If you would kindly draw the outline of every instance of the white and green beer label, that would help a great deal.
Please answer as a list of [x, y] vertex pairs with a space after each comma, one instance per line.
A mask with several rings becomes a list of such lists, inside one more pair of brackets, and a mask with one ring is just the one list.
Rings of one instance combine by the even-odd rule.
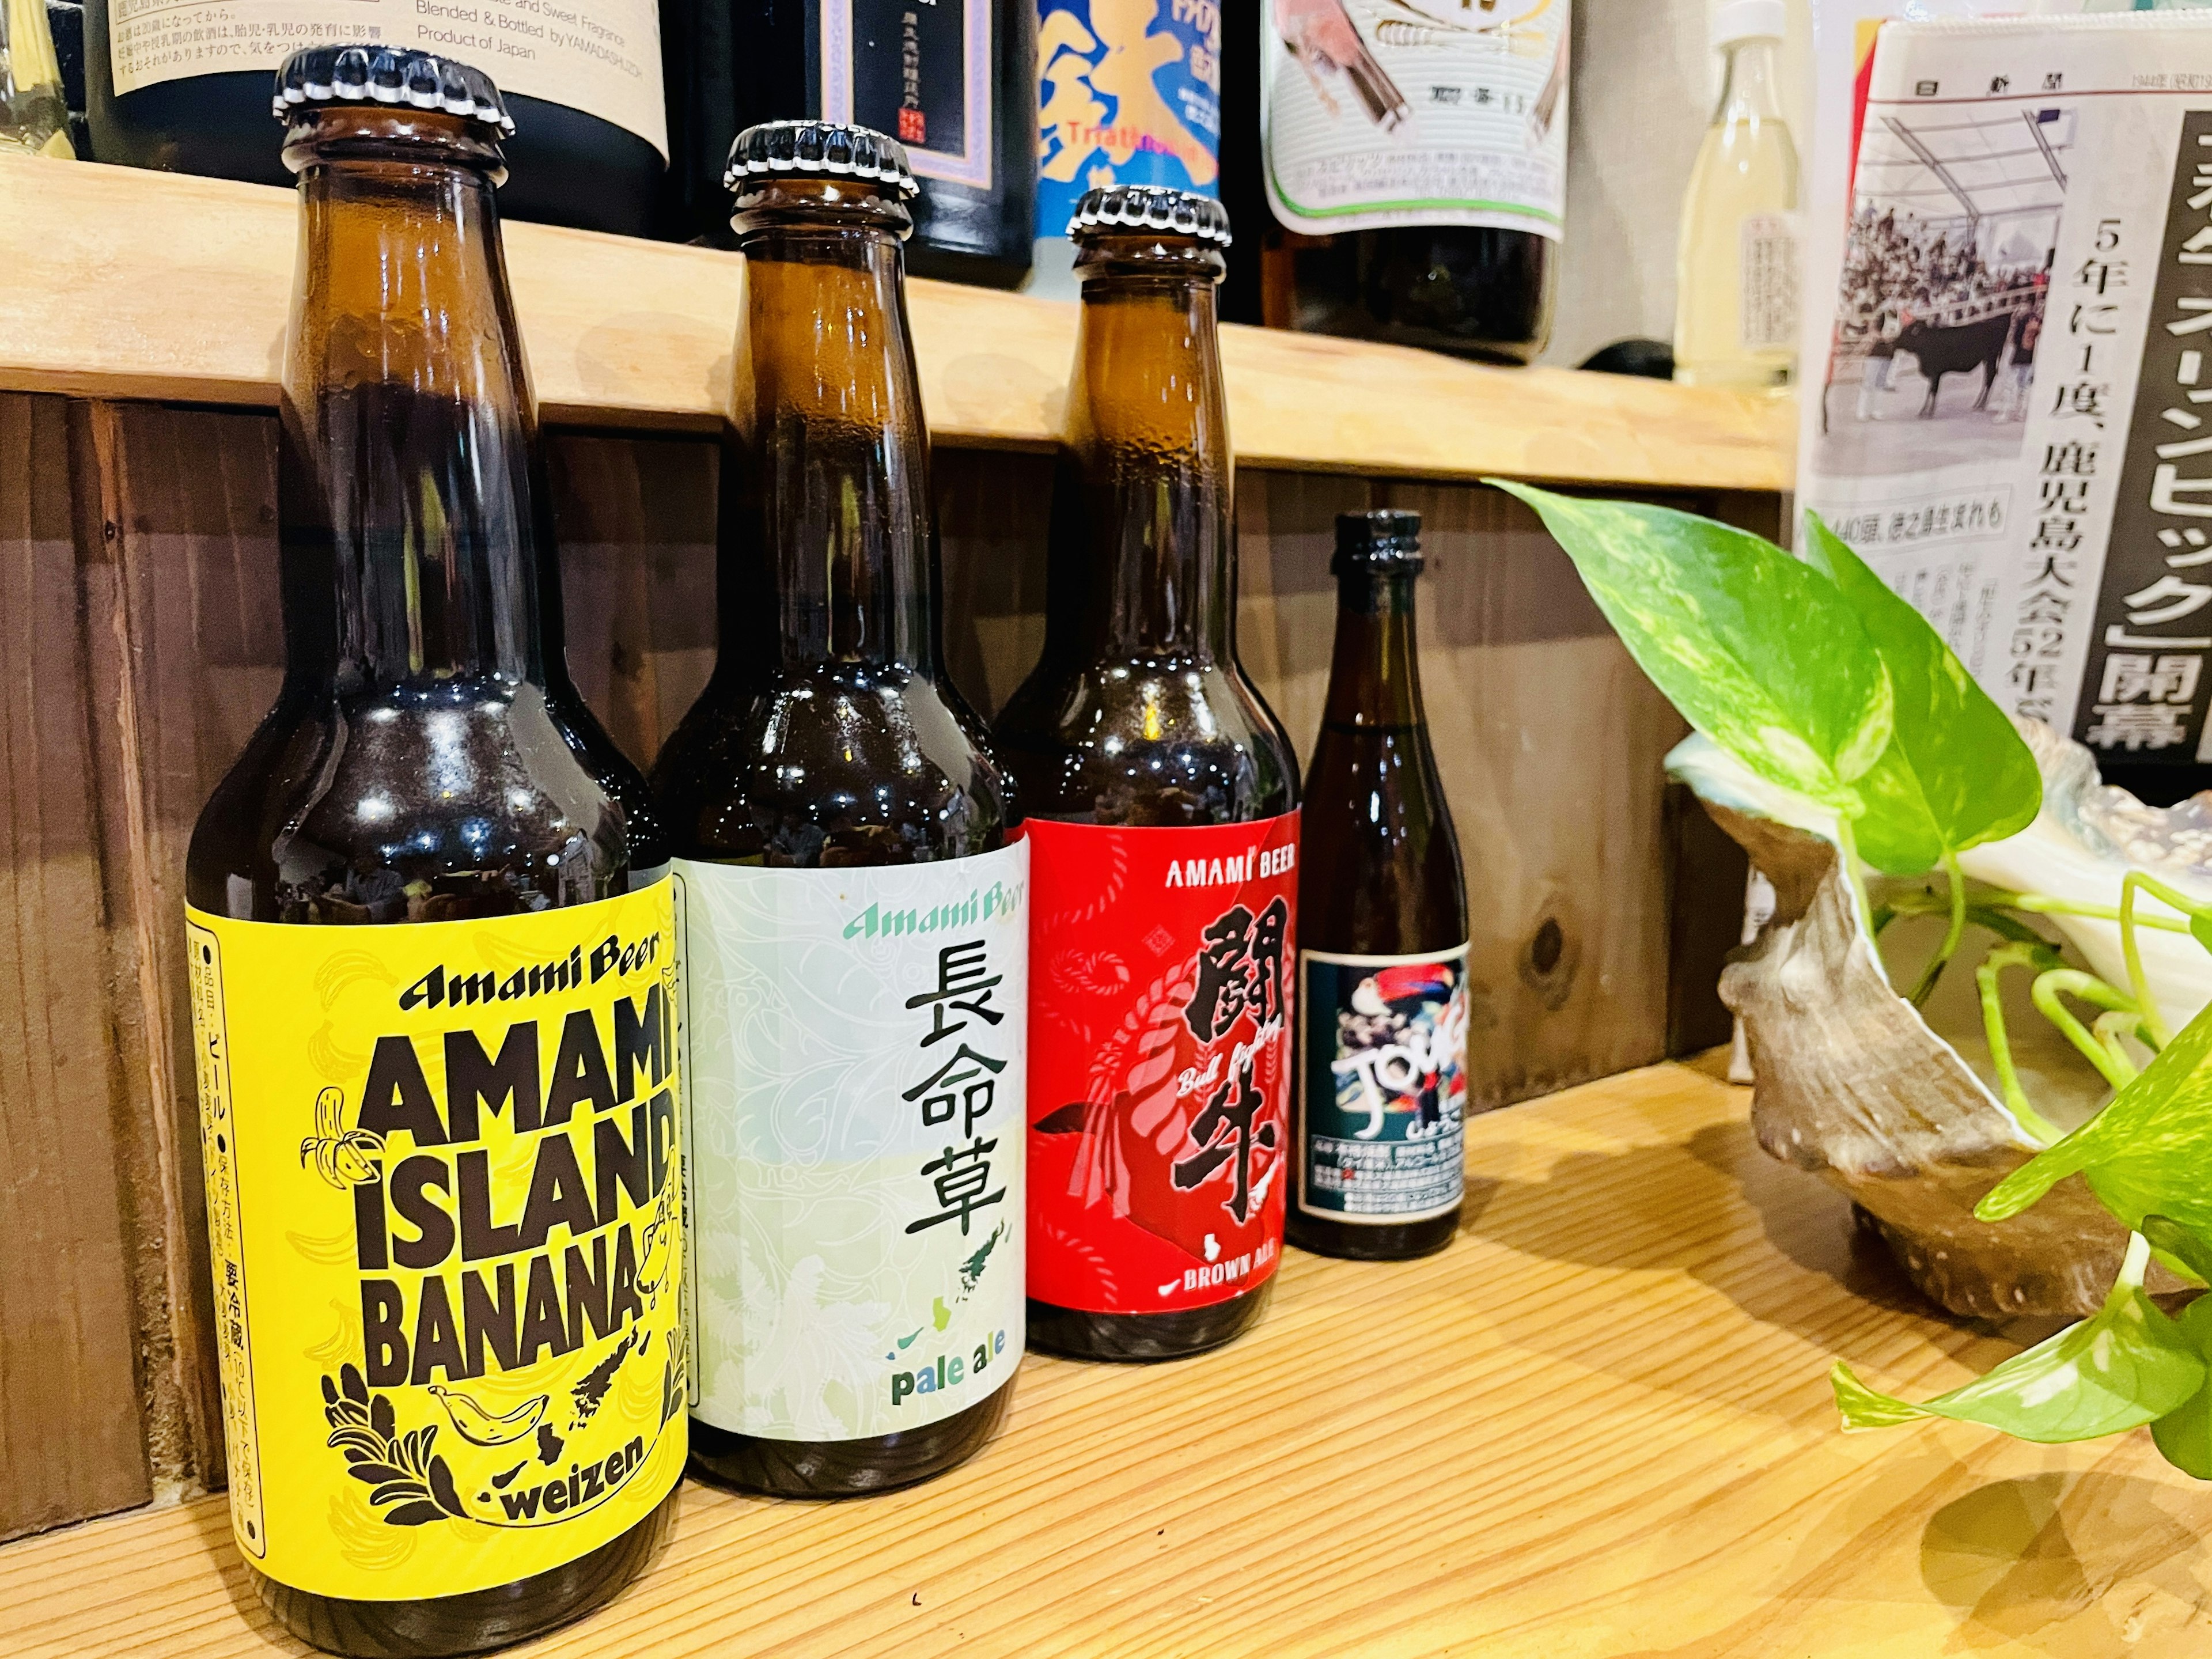
[[1297, 1203], [1304, 1213], [1345, 1223], [1396, 1224], [1429, 1218], [1455, 1209], [1463, 1194], [1468, 945], [1444, 951], [1403, 956], [1349, 955], [1301, 950], [1298, 1006], [1303, 1024]]
[[1013, 1376], [1023, 1348], [1029, 848], [1019, 842], [975, 858], [912, 866], [830, 870], [778, 869], [676, 861], [685, 1063], [695, 1067], [689, 1176], [696, 1417], [723, 1430], [774, 1439], [833, 1440], [876, 1437], [935, 1422], [981, 1401]]

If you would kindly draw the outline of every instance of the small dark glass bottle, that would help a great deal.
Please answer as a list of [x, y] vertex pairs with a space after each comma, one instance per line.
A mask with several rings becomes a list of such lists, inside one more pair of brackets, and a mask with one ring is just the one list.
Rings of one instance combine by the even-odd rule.
[[670, 234], [732, 246], [722, 171], [739, 131], [769, 120], [805, 118], [860, 124], [892, 136], [903, 144], [920, 186], [904, 258], [912, 274], [1002, 287], [1016, 286], [1029, 270], [1036, 179], [1036, 0], [943, 0], [921, 7], [867, 0], [660, 0], [664, 73], [668, 88], [672, 155], [665, 215]]
[[1258, 183], [1224, 194], [1263, 193], [1272, 211], [1263, 235], [1251, 236], [1261, 319], [1270, 326], [1382, 340], [1510, 364], [1533, 361], [1547, 342], [1557, 289], [1567, 125], [1569, 0], [1500, 0], [1481, 6], [1428, 6], [1417, 0], [1371, 15], [1364, 35], [1340, 0], [1263, 0], [1254, 51], [1239, 46], [1228, 67], [1244, 89], [1231, 103], [1262, 112]]
[[1231, 463], [1213, 310], [1228, 222], [1218, 202], [1173, 190], [1133, 186], [1091, 191], [1072, 225], [1083, 302], [1070, 404], [1072, 459], [1055, 483], [1045, 653], [994, 728], [1034, 854], [1029, 1335], [1038, 1346], [1084, 1358], [1151, 1360], [1194, 1353], [1233, 1339], [1260, 1316], [1279, 1252], [1298, 785], [1290, 742], [1237, 660]]
[[1370, 1260], [1408, 1259], [1443, 1249], [1455, 1235], [1462, 1197], [1468, 916], [1460, 851], [1431, 748], [1421, 699], [1414, 630], [1414, 581], [1423, 568], [1416, 514], [1378, 511], [1340, 516], [1332, 569], [1339, 582], [1339, 611], [1322, 726], [1307, 779], [1300, 912], [1298, 1023], [1302, 1039], [1292, 1118], [1296, 1178], [1286, 1225], [1291, 1243], [1321, 1254]]
[[1007, 788], [973, 714], [943, 673], [927, 435], [902, 295], [902, 247], [915, 187], [898, 145], [864, 128], [788, 121], [750, 129], [736, 141], [729, 174], [749, 280], [736, 349], [736, 443], [726, 459], [719, 571], [720, 646], [714, 677], [663, 750], [653, 774], [683, 887], [699, 1313], [694, 1463], [714, 1478], [772, 1495], [834, 1498], [886, 1491], [938, 1474], [977, 1451], [1004, 1417], [1021, 1347], [1021, 1011], [1013, 995], [1029, 944], [1019, 893], [1028, 849], [1007, 841]]
[[[510, 177], [500, 193], [505, 216], [638, 236], [651, 229], [665, 168], [665, 122], [653, 0], [601, 0], [586, 31], [561, 21], [567, 6], [455, 4], [441, 0], [301, 0], [284, 33], [270, 33], [240, 0], [215, 0], [185, 12], [170, 6], [126, 9], [120, 0], [86, 0], [84, 32], [89, 127], [97, 161], [276, 185], [291, 182], [266, 142], [270, 74], [292, 41], [339, 32], [372, 34], [380, 26], [388, 64], [410, 48], [481, 62], [513, 64], [519, 91], [504, 98], [517, 130], [502, 147]], [[225, 33], [250, 45], [224, 44], [220, 58], [210, 44]], [[501, 53], [508, 43], [524, 47], [528, 64]]]
[[[423, 55], [329, 47], [288, 62], [284, 161], [298, 173], [305, 232], [282, 384], [279, 501], [286, 672], [278, 701], [200, 815], [185, 866], [216, 1283], [230, 1335], [222, 1352], [234, 1519], [258, 1589], [288, 1631], [325, 1650], [375, 1659], [470, 1654], [537, 1636], [600, 1606], [643, 1567], [665, 1528], [684, 1455], [672, 1223], [678, 1120], [673, 1085], [648, 1103], [637, 1087], [670, 1082], [662, 966], [674, 953], [665, 853], [638, 777], [577, 697], [562, 661], [547, 483], [493, 204], [505, 119], [497, 91], [479, 73]], [[639, 945], [635, 1053], [623, 1054], [623, 1136], [595, 1139], [592, 1109], [552, 1109], [535, 1058], [546, 1030], [599, 1052], [622, 1035], [605, 988], [634, 977], [611, 962], [595, 989], [567, 962], [615, 930]], [[513, 1224], [457, 1239], [450, 1194], [475, 1188], [483, 1215], [514, 1216], [538, 1160], [569, 1169], [617, 1143], [641, 1158], [590, 1216], [573, 1210], [527, 1248]], [[610, 1287], [605, 1262], [628, 1255], [661, 1297], [591, 1297], [593, 1315], [518, 1338], [517, 1285], [555, 1284], [565, 1250]], [[422, 96], [397, 107], [344, 94], [386, 60]], [[334, 1200], [348, 1250], [294, 1259], [278, 1238], [328, 1235]], [[457, 1095], [467, 1052], [485, 1063], [484, 1092]], [[542, 1524], [528, 1532], [495, 1523], [526, 1501]], [[470, 1307], [467, 1340], [430, 1305]], [[363, 1323], [325, 1325], [351, 1298]]]

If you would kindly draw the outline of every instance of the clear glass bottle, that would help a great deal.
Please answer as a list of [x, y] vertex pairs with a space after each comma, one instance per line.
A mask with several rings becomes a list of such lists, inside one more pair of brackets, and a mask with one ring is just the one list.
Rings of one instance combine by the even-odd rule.
[[76, 159], [68, 131], [68, 115], [60, 70], [44, 0], [0, 0], [0, 151]]
[[1726, 56], [1726, 73], [1713, 121], [1703, 141], [1684, 204], [1679, 252], [1674, 379], [1682, 383], [1763, 388], [1787, 386], [1795, 378], [1799, 287], [1796, 213], [1798, 204], [1798, 159], [1778, 101], [1775, 49], [1786, 27], [1784, 0], [1723, 0], [1714, 14], [1712, 44]]

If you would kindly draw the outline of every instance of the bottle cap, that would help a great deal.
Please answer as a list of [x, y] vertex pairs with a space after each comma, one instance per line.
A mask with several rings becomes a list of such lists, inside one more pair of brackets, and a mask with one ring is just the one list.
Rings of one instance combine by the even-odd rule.
[[1193, 238], [1224, 249], [1231, 244], [1228, 212], [1215, 198], [1164, 186], [1115, 185], [1089, 190], [1079, 201], [1066, 233], [1071, 239], [1080, 240], [1084, 232], [1127, 229]]
[[1712, 15], [1709, 42], [1716, 51], [1741, 41], [1763, 39], [1782, 40], [1786, 35], [1787, 12], [1785, 0], [1719, 0]]
[[756, 125], [739, 133], [733, 143], [723, 180], [725, 187], [741, 198], [770, 178], [872, 180], [893, 188], [903, 200], [914, 198], [920, 191], [901, 143], [865, 126], [816, 120], [779, 120]]
[[1366, 512], [1340, 514], [1336, 520], [1336, 548], [1331, 564], [1332, 574], [1418, 574], [1425, 566], [1419, 548], [1420, 514], [1392, 509], [1377, 509]]
[[357, 44], [305, 49], [291, 55], [277, 70], [272, 113], [285, 119], [305, 105], [352, 104], [438, 111], [480, 121], [504, 138], [514, 136], [515, 125], [494, 83], [484, 72], [456, 60], [419, 51]]

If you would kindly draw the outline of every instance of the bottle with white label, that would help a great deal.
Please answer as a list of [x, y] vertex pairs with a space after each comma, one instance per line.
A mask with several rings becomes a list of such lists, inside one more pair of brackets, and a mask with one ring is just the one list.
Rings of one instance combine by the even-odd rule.
[[1001, 1420], [1023, 1347], [1028, 845], [1008, 841], [1007, 788], [974, 715], [942, 672], [927, 441], [902, 295], [902, 246], [916, 186], [900, 145], [866, 129], [794, 120], [741, 134], [729, 162], [748, 287], [736, 345], [735, 441], [726, 459], [716, 673], [659, 756], [653, 779], [676, 855], [686, 1063], [698, 1067], [689, 1214], [694, 1252], [694, 1464], [709, 1475], [758, 1492], [821, 1498], [884, 1491], [935, 1475], [976, 1451]]
[[1257, 80], [1263, 190], [1273, 220], [1259, 250], [1258, 301], [1267, 325], [1390, 341], [1510, 364], [1530, 361], [1548, 340], [1563, 223], [1570, 74], [1571, 0], [1263, 0], [1257, 65], [1241, 59], [1236, 72]]
[[[655, 0], [208, 0], [182, 7], [161, 0], [86, 0], [87, 115], [96, 161], [282, 185], [292, 183], [267, 140], [273, 74], [292, 52], [320, 44], [358, 43], [435, 55], [496, 76], [516, 130], [504, 148], [507, 173], [498, 194], [501, 216], [629, 234], [649, 230], [668, 150]], [[401, 101], [403, 88], [374, 94]]]
[[1727, 62], [1723, 85], [1712, 124], [1703, 140], [1684, 204], [1678, 262], [1674, 378], [1680, 382], [1758, 389], [1787, 386], [1794, 377], [1798, 331], [1798, 156], [1778, 106], [1775, 52], [1787, 24], [1784, 0], [1723, 0], [1713, 15], [1712, 41]]

